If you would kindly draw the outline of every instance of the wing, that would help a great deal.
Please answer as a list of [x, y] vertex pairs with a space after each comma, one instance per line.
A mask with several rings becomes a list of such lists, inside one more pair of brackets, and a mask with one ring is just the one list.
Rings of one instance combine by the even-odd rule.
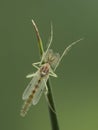
[[45, 88], [45, 83], [43, 78], [41, 82], [39, 85], [38, 89], [37, 89], [32, 101], [32, 104], [35, 105], [38, 103], [41, 97], [43, 92], [44, 92]]
[[35, 86], [36, 83], [37, 85], [38, 80], [40, 77], [39, 71], [38, 70], [35, 74], [35, 75], [30, 82], [23, 93], [22, 98], [24, 100], [26, 100], [29, 96], [33, 90]]

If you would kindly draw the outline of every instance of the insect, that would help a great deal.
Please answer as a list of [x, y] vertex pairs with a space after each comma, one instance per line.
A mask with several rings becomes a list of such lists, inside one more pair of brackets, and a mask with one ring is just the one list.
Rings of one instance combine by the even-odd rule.
[[[25, 90], [22, 96], [22, 99], [25, 100], [25, 101], [21, 110], [21, 111], [20, 115], [24, 117], [29, 109], [29, 108], [32, 104], [35, 105], [38, 103], [43, 93], [45, 93], [46, 96], [48, 92], [47, 84], [47, 80], [49, 79], [49, 76], [57, 77], [57, 74], [56, 76], [55, 71], [62, 59], [64, 55], [66, 55], [73, 45], [74, 45], [80, 41], [83, 40], [82, 38], [72, 43], [67, 47], [65, 49], [61, 56], [61, 58], [59, 54], [60, 53], [54, 53], [52, 49], [50, 49], [51, 43], [52, 43], [53, 35], [53, 29], [51, 24], [51, 38], [50, 36], [49, 44], [46, 50], [43, 54], [40, 62], [35, 63], [31, 64], [38, 70], [35, 73], [27, 75], [26, 77], [28, 78], [32, 78], [32, 79]], [[32, 22], [36, 30], [38, 31], [37, 27], [33, 19]]]

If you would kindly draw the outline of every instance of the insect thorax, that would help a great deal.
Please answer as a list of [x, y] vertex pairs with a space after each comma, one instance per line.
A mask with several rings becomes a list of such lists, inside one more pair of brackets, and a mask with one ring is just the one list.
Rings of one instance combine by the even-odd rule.
[[49, 63], [46, 63], [42, 65], [40, 69], [40, 73], [41, 77], [46, 77], [49, 73], [50, 67]]

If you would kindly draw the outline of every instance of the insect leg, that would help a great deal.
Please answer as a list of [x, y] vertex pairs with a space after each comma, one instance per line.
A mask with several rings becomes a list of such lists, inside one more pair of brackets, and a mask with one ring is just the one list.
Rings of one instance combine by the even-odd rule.
[[36, 65], [40, 65], [40, 62], [35, 62], [37, 63], [32, 63], [33, 66], [37, 69], [38, 69], [40, 68]]
[[45, 80], [44, 79], [45, 87], [45, 97], [48, 104], [51, 110], [56, 114], [56, 112], [53, 108], [49, 100], [47, 94], [48, 96], [48, 88]]
[[72, 47], [72, 46], [76, 44], [82, 40], [84, 39], [82, 38], [78, 40], [74, 42], [73, 42], [67, 47], [66, 47], [59, 60], [54, 69], [54, 71], [55, 71], [62, 59], [69, 51]]
[[[40, 62], [35, 62], [37, 63], [32, 63], [32, 64], [36, 69], [40, 69], [38, 68], [40, 67], [36, 66], [40, 64]], [[36, 74], [34, 72], [33, 74], [29, 74], [25, 77], [27, 78], [31, 78], [35, 76]]]
[[54, 77], [58, 77], [57, 76], [53, 71], [51, 68], [49, 75]]
[[42, 64], [43, 61], [51, 45], [53, 38], [53, 27], [51, 22], [51, 32], [49, 40], [49, 44], [44, 55], [43, 55], [40, 63]]
[[48, 93], [48, 88], [45, 80], [44, 79], [45, 89], [45, 95], [49, 94]]
[[36, 74], [34, 72], [33, 74], [29, 74], [25, 77], [27, 78], [31, 78], [35, 76]]

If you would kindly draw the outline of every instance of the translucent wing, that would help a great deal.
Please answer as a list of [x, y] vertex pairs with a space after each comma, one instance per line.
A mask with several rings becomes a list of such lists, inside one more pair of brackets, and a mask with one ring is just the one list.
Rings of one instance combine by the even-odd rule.
[[38, 103], [41, 97], [43, 92], [44, 92], [45, 88], [45, 81], [46, 83], [45, 79], [42, 79], [41, 83], [39, 85], [38, 89], [37, 89], [32, 101], [32, 104], [35, 105]]
[[35, 86], [35, 83], [36, 85], [40, 77], [39, 71], [38, 70], [35, 74], [35, 75], [30, 82], [24, 92], [22, 96], [22, 99], [25, 100], [27, 99], [33, 90]]

